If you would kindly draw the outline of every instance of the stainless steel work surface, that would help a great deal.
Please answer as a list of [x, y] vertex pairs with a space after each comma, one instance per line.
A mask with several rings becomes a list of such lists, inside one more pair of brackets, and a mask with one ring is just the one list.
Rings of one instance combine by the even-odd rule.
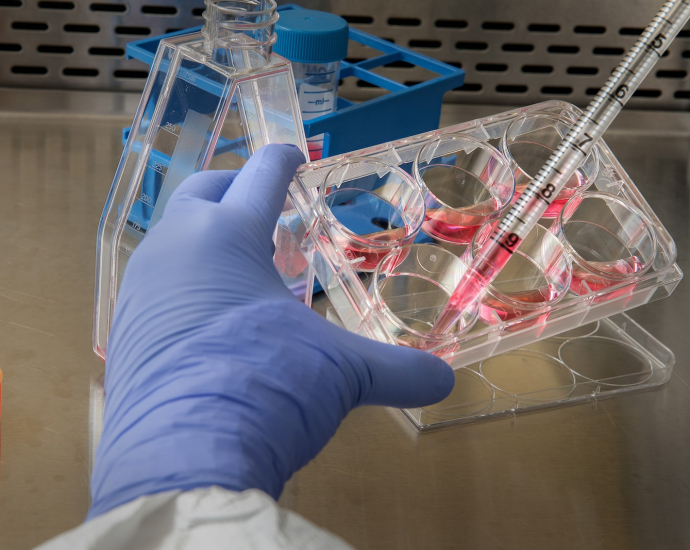
[[[690, 547], [690, 350], [690, 290], [684, 281], [671, 298], [631, 312], [632, 316], [678, 355], [672, 381], [663, 389], [602, 402], [595, 406], [580, 406], [418, 435], [396, 410], [365, 408], [352, 412], [323, 452], [289, 482], [280, 503], [339, 535], [359, 549], [541, 548], [670, 549]], [[90, 455], [99, 432], [101, 362], [93, 355], [90, 344], [96, 226], [121, 151], [120, 132], [130, 121], [136, 97], [113, 94], [0, 90], [0, 195], [0, 367], [4, 372], [0, 459], [0, 549], [26, 549], [80, 523], [87, 511]], [[688, 197], [690, 113], [624, 112], [605, 138], [678, 243], [680, 266], [687, 271], [690, 263], [690, 210]], [[456, 105], [444, 110], [443, 125], [475, 118], [506, 108]]]

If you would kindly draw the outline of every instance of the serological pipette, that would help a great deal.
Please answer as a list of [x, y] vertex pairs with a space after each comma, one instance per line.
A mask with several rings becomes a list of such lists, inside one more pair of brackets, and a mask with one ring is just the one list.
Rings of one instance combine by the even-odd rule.
[[520, 244], [568, 181], [656, 63], [663, 55], [669, 45], [690, 18], [690, 0], [670, 0], [665, 3], [561, 142], [509, 211], [494, 230], [459, 281], [457, 286], [444, 309], [435, 321], [433, 332], [444, 333], [450, 332], [464, 310], [480, 299], [484, 291], [491, 283], [518, 248]]

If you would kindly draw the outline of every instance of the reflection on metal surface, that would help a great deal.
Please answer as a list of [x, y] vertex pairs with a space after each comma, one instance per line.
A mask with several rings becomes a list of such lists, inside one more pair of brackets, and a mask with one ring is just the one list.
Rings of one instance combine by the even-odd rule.
[[[95, 234], [100, 212], [121, 151], [120, 136], [124, 118], [99, 119], [75, 116], [29, 116], [4, 112], [0, 116], [0, 363], [4, 372], [2, 430], [2, 468], [0, 474], [0, 548], [27, 549], [83, 521], [89, 502], [89, 382], [94, 369], [104, 368], [90, 349]], [[51, 105], [51, 95], [43, 93], [43, 106]], [[21, 105], [21, 91], [8, 104]], [[110, 109], [110, 97], [103, 110]]]

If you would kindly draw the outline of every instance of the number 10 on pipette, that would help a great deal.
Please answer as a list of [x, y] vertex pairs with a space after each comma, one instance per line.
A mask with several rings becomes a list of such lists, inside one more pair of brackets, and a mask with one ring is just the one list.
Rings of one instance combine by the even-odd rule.
[[560, 144], [497, 227], [476, 256], [461, 279], [443, 311], [436, 320], [433, 332], [444, 333], [451, 331], [464, 310], [478, 300], [549, 206], [632, 95], [665, 51], [670, 43], [690, 18], [690, 0], [671, 0], [666, 2], [629, 51]]

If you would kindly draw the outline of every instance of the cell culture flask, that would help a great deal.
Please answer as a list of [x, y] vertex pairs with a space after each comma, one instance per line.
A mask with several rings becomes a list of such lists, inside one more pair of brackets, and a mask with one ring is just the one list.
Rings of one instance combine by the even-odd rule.
[[[151, 228], [160, 220], [168, 199], [179, 184], [193, 173], [208, 169], [240, 169], [257, 149], [268, 143], [284, 143], [296, 145], [308, 156], [294, 79], [289, 62], [271, 52], [275, 41], [274, 26], [278, 18], [275, 0], [206, 0], [205, 24], [201, 32], [173, 37], [160, 42], [101, 218], [98, 231], [93, 342], [94, 350], [101, 358], [105, 358], [107, 340], [119, 284], [129, 257]], [[293, 215], [289, 200], [279, 224], [285, 225]], [[291, 266], [289, 279], [305, 278]], [[288, 246], [295, 248], [296, 243], [285, 243], [283, 235], [277, 248]], [[309, 281], [305, 294], [312, 295]], [[306, 261], [297, 262], [306, 270]]]

